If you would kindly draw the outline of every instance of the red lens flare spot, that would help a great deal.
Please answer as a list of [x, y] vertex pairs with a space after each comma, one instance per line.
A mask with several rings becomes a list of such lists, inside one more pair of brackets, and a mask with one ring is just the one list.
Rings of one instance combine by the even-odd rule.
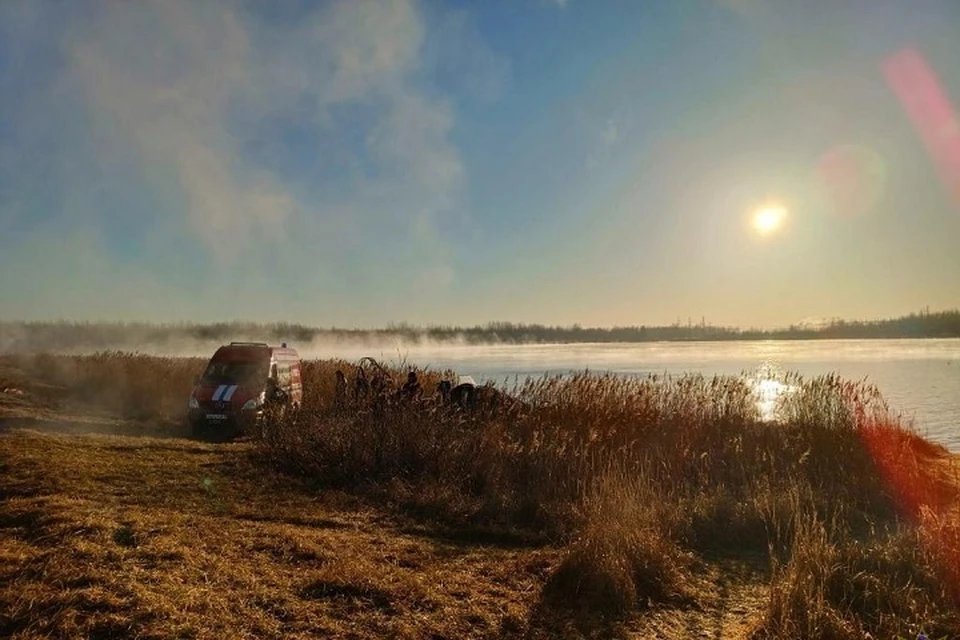
[[919, 52], [911, 48], [905, 48], [890, 56], [883, 62], [883, 71], [888, 84], [897, 97], [924, 143], [954, 204], [960, 209], [960, 126], [955, 109], [937, 76]]
[[817, 161], [817, 173], [821, 184], [825, 191], [829, 205], [836, 214], [846, 216], [856, 216], [870, 213], [880, 204], [884, 196], [886, 181], [886, 168], [883, 158], [870, 148], [853, 144], [836, 146], [825, 152]]
[[859, 433], [866, 449], [870, 454], [888, 492], [892, 496], [902, 515], [918, 524], [920, 535], [926, 549], [937, 561], [946, 586], [960, 605], [960, 505], [960, 463], [945, 450], [894, 424], [874, 423], [868, 420], [860, 424]]

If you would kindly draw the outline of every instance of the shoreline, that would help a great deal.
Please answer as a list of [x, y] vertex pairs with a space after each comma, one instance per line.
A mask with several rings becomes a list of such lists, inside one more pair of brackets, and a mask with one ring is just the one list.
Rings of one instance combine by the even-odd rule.
[[[880, 410], [869, 388], [835, 379], [806, 382], [790, 423], [774, 426], [755, 421], [735, 380], [641, 383], [585, 375], [567, 382], [542, 381], [520, 397], [469, 413], [441, 405], [363, 396], [335, 405], [332, 378], [338, 362], [308, 361], [303, 372], [310, 402], [294, 422], [279, 418], [254, 437], [218, 444], [180, 437], [176, 416], [184, 411], [182, 392], [204, 361], [110, 355], [97, 358], [24, 360], [27, 369], [0, 358], [0, 381], [20, 383], [25, 393], [0, 395], [0, 464], [7, 480], [0, 520], [0, 573], [0, 632], [24, 636], [342, 637], [713, 637], [779, 640], [809, 636], [828, 623], [837, 638], [916, 636], [917, 628], [952, 637], [960, 632], [960, 606], [951, 609], [953, 571], [960, 571], [960, 459], [879, 414], [850, 423], [847, 405]], [[392, 384], [406, 371], [389, 370]]]

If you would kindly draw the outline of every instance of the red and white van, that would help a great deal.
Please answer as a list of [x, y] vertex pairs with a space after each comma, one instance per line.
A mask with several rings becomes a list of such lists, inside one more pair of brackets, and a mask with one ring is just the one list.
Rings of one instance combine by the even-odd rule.
[[265, 343], [232, 342], [218, 348], [210, 360], [202, 376], [198, 377], [188, 402], [188, 418], [194, 437], [211, 436], [222, 438], [231, 438], [245, 433], [262, 415], [264, 407], [271, 403], [285, 404], [297, 409], [302, 402], [301, 360], [296, 350], [288, 347], [284, 342], [279, 348]]

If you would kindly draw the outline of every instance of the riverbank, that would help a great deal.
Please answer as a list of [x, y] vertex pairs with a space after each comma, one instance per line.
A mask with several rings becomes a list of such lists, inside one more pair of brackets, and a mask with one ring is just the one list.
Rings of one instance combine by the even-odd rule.
[[[370, 398], [335, 406], [332, 372], [350, 363], [311, 362], [304, 368], [309, 403], [297, 422], [272, 424], [265, 439], [216, 446], [177, 438], [174, 429], [196, 362], [125, 356], [95, 359], [2, 360], [0, 379], [23, 394], [5, 394], [0, 456], [6, 482], [0, 516], [3, 554], [0, 629], [26, 637], [45, 634], [124, 637], [327, 636], [470, 637], [818, 637], [914, 637], [922, 629], [934, 637], [959, 635], [956, 458], [885, 419], [868, 388], [833, 379], [802, 381], [789, 419], [776, 426], [756, 421], [742, 386], [726, 378], [637, 381], [598, 376], [530, 383], [504, 402], [467, 414], [429, 403], [413, 404]], [[57, 434], [59, 430], [83, 431], [83, 421], [169, 438]], [[45, 417], [29, 425], [31, 411]]]

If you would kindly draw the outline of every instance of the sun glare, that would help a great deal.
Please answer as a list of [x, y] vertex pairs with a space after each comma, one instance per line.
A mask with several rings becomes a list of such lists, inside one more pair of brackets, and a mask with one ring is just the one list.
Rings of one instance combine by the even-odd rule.
[[762, 235], [767, 235], [776, 231], [781, 227], [787, 215], [787, 209], [780, 205], [766, 205], [757, 209], [754, 213], [752, 219], [752, 224], [755, 230]]

